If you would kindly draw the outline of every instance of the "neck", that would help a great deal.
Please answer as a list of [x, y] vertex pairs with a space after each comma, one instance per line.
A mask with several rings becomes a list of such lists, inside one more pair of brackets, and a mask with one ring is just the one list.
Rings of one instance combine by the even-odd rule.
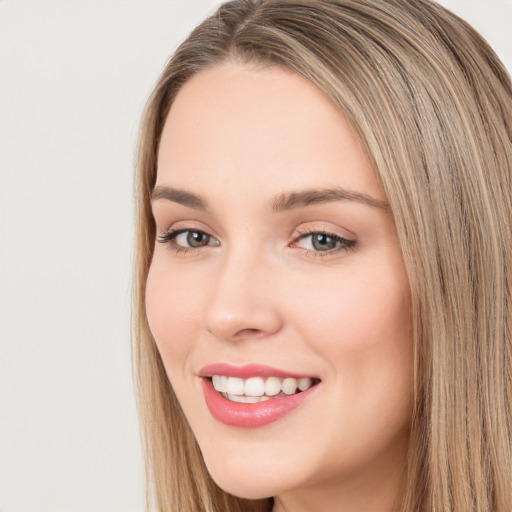
[[404, 489], [403, 484], [405, 473], [404, 463], [398, 464], [388, 458], [384, 458], [381, 462], [370, 466], [366, 465], [364, 470], [347, 478], [340, 478], [330, 481], [323, 481], [310, 486], [291, 490], [275, 497], [272, 512], [395, 512], [399, 512]]

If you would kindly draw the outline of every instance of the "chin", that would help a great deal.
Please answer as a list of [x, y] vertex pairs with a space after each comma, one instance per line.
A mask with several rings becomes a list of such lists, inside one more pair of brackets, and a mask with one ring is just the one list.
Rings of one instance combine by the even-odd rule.
[[256, 500], [272, 497], [280, 494], [289, 487], [290, 482], [283, 481], [283, 473], [286, 471], [275, 471], [267, 466], [260, 467], [260, 469], [250, 465], [250, 460], [245, 460], [245, 462], [238, 464], [226, 459], [217, 460], [212, 464], [205, 457], [205, 462], [208, 470], [212, 478], [221, 489], [230, 494], [240, 498]]
[[210, 471], [210, 474], [217, 485], [226, 492], [237, 497], [251, 500], [262, 499], [274, 496], [280, 492], [276, 485], [262, 480], [267, 480], [261, 478], [252, 476], [250, 477], [243, 474], [233, 475], [220, 474]]

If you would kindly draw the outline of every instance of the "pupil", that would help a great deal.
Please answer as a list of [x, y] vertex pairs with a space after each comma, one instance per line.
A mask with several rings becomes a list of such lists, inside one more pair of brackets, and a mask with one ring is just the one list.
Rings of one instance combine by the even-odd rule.
[[334, 238], [324, 234], [313, 234], [312, 244], [315, 249], [320, 251], [324, 251], [336, 248], [336, 241]]
[[187, 242], [190, 247], [200, 247], [208, 244], [209, 240], [209, 236], [202, 232], [197, 232], [191, 231], [190, 233], [189, 231], [187, 238]]

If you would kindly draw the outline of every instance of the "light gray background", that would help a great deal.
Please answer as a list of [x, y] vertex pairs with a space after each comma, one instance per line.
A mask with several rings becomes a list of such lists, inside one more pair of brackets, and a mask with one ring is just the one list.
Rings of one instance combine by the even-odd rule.
[[[77, 0], [0, 0], [0, 512], [127, 512], [143, 510], [142, 465], [131, 375], [129, 326], [132, 219], [131, 185], [135, 139], [142, 106], [167, 57], [193, 26], [220, 2], [212, 0], [177, 1]], [[512, 0], [443, 0], [443, 4], [472, 22], [487, 38], [512, 70]]]

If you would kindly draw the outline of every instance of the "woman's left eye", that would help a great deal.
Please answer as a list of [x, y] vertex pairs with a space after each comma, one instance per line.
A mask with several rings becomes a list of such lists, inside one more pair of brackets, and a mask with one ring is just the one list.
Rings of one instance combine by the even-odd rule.
[[340, 236], [324, 232], [311, 232], [300, 236], [294, 243], [293, 245], [311, 252], [322, 254], [330, 254], [353, 247], [357, 243], [353, 240], [350, 240]]

